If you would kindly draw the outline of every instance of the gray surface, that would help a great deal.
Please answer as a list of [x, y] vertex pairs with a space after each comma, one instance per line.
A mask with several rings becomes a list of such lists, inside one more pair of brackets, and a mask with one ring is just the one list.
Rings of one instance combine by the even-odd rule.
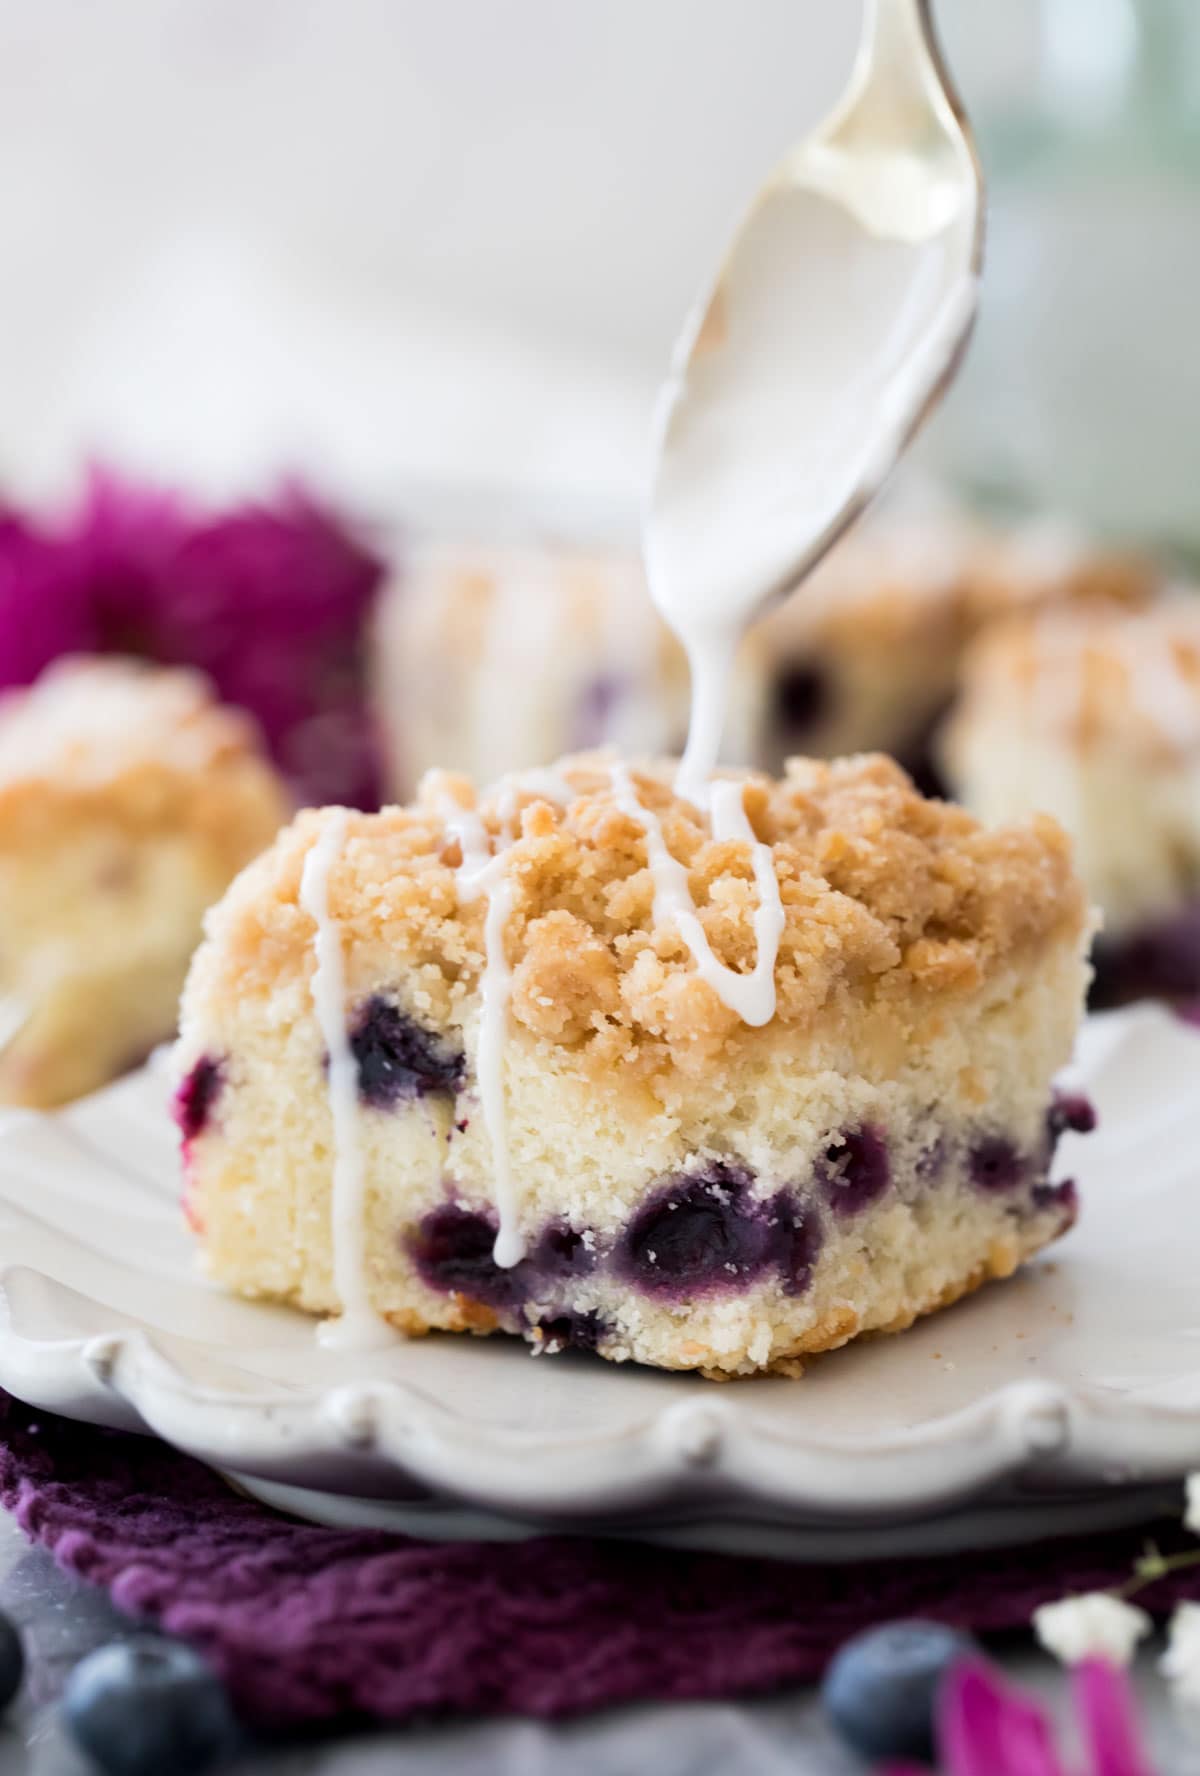
[[[564, 1727], [509, 1722], [418, 1732], [395, 1732], [260, 1751], [237, 1762], [235, 1776], [386, 1776], [430, 1776], [434, 1772], [463, 1776], [852, 1776], [862, 1768], [832, 1743], [811, 1692], [748, 1705], [703, 1704], [624, 1710]], [[0, 1776], [86, 1776], [86, 1766], [63, 1740], [56, 1721], [55, 1702], [64, 1677], [75, 1661], [94, 1646], [130, 1630], [101, 1595], [59, 1573], [47, 1555], [28, 1546], [9, 1519], [0, 1514], [0, 1605], [22, 1625], [31, 1655], [30, 1680], [11, 1717], [0, 1729]], [[1141, 1669], [1142, 1691], [1161, 1776], [1200, 1776], [1200, 1721], [1179, 1717], [1167, 1704], [1150, 1660]], [[1005, 1660], [1023, 1682], [1061, 1698], [1062, 1687], [1048, 1662], [1021, 1649]]]

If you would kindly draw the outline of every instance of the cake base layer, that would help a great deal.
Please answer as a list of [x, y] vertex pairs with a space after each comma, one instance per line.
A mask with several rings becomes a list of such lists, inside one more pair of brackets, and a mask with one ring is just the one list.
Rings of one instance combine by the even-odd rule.
[[[509, 1114], [526, 1256], [509, 1269], [497, 1264], [489, 1158], [460, 1058], [427, 1042], [411, 1018], [379, 1000], [359, 1022], [367, 1187], [367, 1271], [373, 1307], [408, 1336], [435, 1330], [522, 1335], [538, 1353], [582, 1346], [607, 1358], [721, 1376], [796, 1369], [805, 1357], [870, 1332], [897, 1331], [993, 1278], [1004, 1277], [1072, 1224], [1077, 1208], [1074, 1185], [1050, 1182], [1051, 1159], [1062, 1128], [1089, 1126], [1087, 1106], [1052, 1099], [1046, 1082], [1069, 1034], [1079, 962], [1072, 951], [1031, 979], [981, 995], [969, 1019], [935, 1026], [907, 1049], [866, 1028], [867, 1051], [765, 1049], [759, 1063], [715, 1079], [668, 1107], [628, 1083], [555, 1076], [532, 1048], [509, 1059]], [[330, 1155], [318, 1055], [280, 1030], [262, 1033], [257, 1052], [200, 1058], [181, 1087], [179, 1114], [193, 1168], [188, 1203], [211, 1275], [243, 1294], [280, 1299], [317, 1314], [337, 1312], [331, 1232]]]
[[416, 806], [367, 817], [330, 809], [303, 814], [213, 911], [185, 993], [178, 1062], [188, 1210], [212, 1275], [236, 1290], [347, 1318], [341, 1338], [375, 1335], [379, 1316], [404, 1329], [521, 1333], [539, 1351], [582, 1345], [614, 1360], [727, 1375], [783, 1368], [865, 1332], [894, 1329], [1017, 1265], [1071, 1223], [1075, 1190], [1049, 1182], [1053, 1147], [1064, 1123], [1087, 1118], [1054, 1102], [1051, 1081], [1070, 1056], [1086, 979], [1087, 913], [1061, 831], [1047, 822], [989, 834], [959, 810], [921, 799], [891, 761], [867, 757], [828, 765], [794, 760], [784, 782], [722, 780], [707, 812], [675, 794], [672, 764], [632, 770], [611, 759], [568, 760], [529, 783], [510, 778], [479, 802], [460, 780], [430, 779]]

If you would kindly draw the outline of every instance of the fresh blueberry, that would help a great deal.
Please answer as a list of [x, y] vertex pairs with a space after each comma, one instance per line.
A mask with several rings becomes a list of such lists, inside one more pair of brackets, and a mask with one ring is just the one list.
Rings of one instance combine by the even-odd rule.
[[625, 1233], [620, 1254], [620, 1265], [631, 1280], [652, 1293], [695, 1293], [719, 1287], [742, 1286], [768, 1262], [771, 1230], [767, 1211], [749, 1198], [749, 1174], [726, 1163], [716, 1163], [703, 1172], [669, 1179], [633, 1219]]
[[387, 1109], [399, 1101], [437, 1093], [453, 1095], [463, 1084], [465, 1065], [463, 1053], [448, 1046], [441, 1038], [417, 1024], [388, 999], [376, 994], [363, 1005], [350, 1032], [350, 1045], [357, 1064], [360, 1098], [369, 1107]]
[[185, 1141], [190, 1141], [204, 1131], [223, 1083], [223, 1070], [220, 1062], [206, 1056], [199, 1059], [178, 1087], [173, 1104], [174, 1117]]
[[880, 1133], [869, 1125], [845, 1131], [827, 1146], [818, 1166], [818, 1174], [827, 1199], [837, 1215], [846, 1216], [857, 1214], [873, 1204], [886, 1192], [890, 1181], [890, 1162], [886, 1142]]
[[1027, 1174], [1026, 1163], [1015, 1146], [1003, 1136], [987, 1136], [970, 1148], [969, 1167], [972, 1180], [981, 1189], [988, 1192], [1001, 1193], [1015, 1189], [1024, 1181]]
[[830, 1720], [849, 1745], [866, 1758], [924, 1759], [932, 1757], [936, 1698], [943, 1676], [956, 1663], [977, 1650], [968, 1636], [936, 1622], [908, 1619], [866, 1630], [844, 1643], [827, 1669], [821, 1691]]
[[64, 1723], [72, 1738], [107, 1776], [198, 1776], [230, 1753], [236, 1743], [236, 1727], [223, 1685], [200, 1656], [185, 1645], [157, 1636], [144, 1636], [104, 1647], [85, 1658], [68, 1678], [62, 1705]]
[[779, 673], [775, 681], [772, 696], [775, 718], [780, 726], [792, 735], [814, 727], [827, 711], [830, 700], [830, 688], [826, 674], [812, 664], [797, 661]]
[[22, 1640], [16, 1627], [9, 1617], [0, 1612], [0, 1711], [6, 1709], [16, 1696], [23, 1680], [25, 1662]]

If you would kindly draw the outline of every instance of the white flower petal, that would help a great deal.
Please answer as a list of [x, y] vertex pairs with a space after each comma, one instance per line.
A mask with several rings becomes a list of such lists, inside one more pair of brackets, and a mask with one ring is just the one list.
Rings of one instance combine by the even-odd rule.
[[1185, 1527], [1200, 1536], [1200, 1473], [1193, 1473], [1188, 1476], [1185, 1483], [1186, 1493], [1186, 1507], [1184, 1519]]
[[1099, 1592], [1070, 1598], [1038, 1608], [1033, 1615], [1033, 1625], [1040, 1643], [1064, 1664], [1074, 1664], [1090, 1657], [1101, 1657], [1119, 1665], [1129, 1665], [1139, 1641], [1152, 1631], [1152, 1622], [1146, 1612], [1107, 1593]]
[[1168, 1645], [1160, 1662], [1160, 1668], [1169, 1682], [1176, 1697], [1190, 1704], [1200, 1706], [1200, 1604], [1184, 1603], [1177, 1606], [1168, 1626]]

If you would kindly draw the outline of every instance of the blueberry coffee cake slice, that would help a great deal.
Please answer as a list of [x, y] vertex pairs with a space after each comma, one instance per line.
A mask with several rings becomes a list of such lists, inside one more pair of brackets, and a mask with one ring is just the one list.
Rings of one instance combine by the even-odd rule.
[[926, 782], [940, 780], [931, 742], [959, 690], [964, 651], [975, 636], [1016, 613], [1080, 607], [1138, 608], [1151, 600], [1158, 580], [1152, 564], [1091, 545], [1060, 525], [1037, 523], [1007, 531], [992, 530], [950, 511], [920, 517], [889, 515], [858, 525], [836, 546], [806, 582], [804, 596], [786, 599], [757, 627], [749, 648], [762, 685], [761, 737], [754, 757], [770, 767], [799, 752], [829, 757], [870, 749], [887, 751]]
[[[374, 631], [375, 700], [393, 797], [405, 799], [431, 765], [488, 777], [536, 766], [559, 754], [610, 745], [635, 754], [668, 752], [682, 746], [688, 726], [688, 669], [682, 648], [653, 610], [641, 562], [634, 553], [541, 543], [453, 542], [428, 538], [410, 547], [381, 600]], [[735, 675], [726, 756], [737, 763], [754, 757], [758, 691], [746, 661]]]
[[946, 770], [959, 796], [982, 820], [1018, 820], [1037, 807], [1055, 815], [1072, 834], [1080, 873], [1104, 920], [1095, 951], [1095, 1004], [1114, 1004], [1150, 994], [1183, 999], [1200, 995], [1200, 598], [1180, 591], [1149, 611], [1075, 610], [1006, 626], [981, 639], [967, 657], [962, 701], [944, 737]]
[[188, 1209], [210, 1274], [241, 1293], [297, 1303], [351, 1339], [380, 1328], [519, 1333], [538, 1350], [583, 1345], [608, 1358], [723, 1375], [782, 1369], [870, 1330], [896, 1330], [1016, 1266], [1072, 1224], [1075, 1190], [1047, 1177], [1057, 1134], [1088, 1121], [1086, 1106], [1056, 1100], [1051, 1079], [1070, 1054], [1085, 984], [1088, 913], [1062, 831], [1049, 819], [987, 833], [964, 811], [921, 798], [898, 767], [881, 757], [791, 762], [784, 777], [719, 777], [705, 812], [673, 793], [671, 769], [584, 755], [478, 794], [467, 779], [431, 774], [413, 805], [368, 816], [334, 808], [303, 813], [212, 912], [185, 991], [177, 1068]]
[[290, 812], [290, 803], [249, 717], [219, 704], [200, 674], [128, 662], [79, 658], [53, 666], [29, 689], [8, 692], [0, 707], [0, 1102], [46, 1107], [93, 1090], [175, 1033], [178, 997], [206, 908], [222, 894], [239, 869], [271, 840]]

